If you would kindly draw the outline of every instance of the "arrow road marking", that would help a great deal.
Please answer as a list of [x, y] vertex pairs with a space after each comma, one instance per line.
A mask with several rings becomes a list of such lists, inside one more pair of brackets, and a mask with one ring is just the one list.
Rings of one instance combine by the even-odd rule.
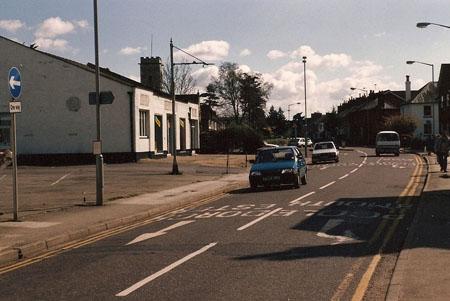
[[126, 244], [127, 245], [135, 244], [136, 243], [153, 238], [159, 236], [166, 234], [169, 231], [178, 227], [180, 227], [188, 224], [194, 222], [194, 220], [189, 220], [185, 221], [182, 221], [163, 229], [156, 232], [150, 233], [145, 233], [141, 235], [140, 235], [131, 241]]
[[344, 231], [344, 235], [332, 235], [326, 234], [326, 232], [344, 222], [344, 220], [340, 219], [330, 219], [322, 228], [317, 234], [318, 237], [334, 239], [338, 240], [331, 244], [333, 245], [340, 244], [344, 242], [354, 240], [358, 238], [349, 230]]
[[16, 81], [14, 78], [14, 76], [11, 76], [9, 82], [9, 86], [10, 84], [11, 89], [15, 89], [15, 86], [21, 86], [21, 82], [20, 81]]
[[218, 243], [216, 242], [212, 243], [211, 243], [196, 251], [175, 262], [159, 271], [138, 282], [130, 287], [116, 294], [117, 297], [123, 297], [128, 295], [143, 286], [157, 278], [162, 275], [168, 272], [187, 261], [200, 254], [215, 246]]

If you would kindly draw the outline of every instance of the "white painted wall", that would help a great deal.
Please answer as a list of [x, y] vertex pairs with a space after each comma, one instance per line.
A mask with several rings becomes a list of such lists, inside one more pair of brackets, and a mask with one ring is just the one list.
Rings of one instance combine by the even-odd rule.
[[[22, 77], [22, 94], [19, 100], [22, 102], [22, 113], [17, 115], [17, 138], [18, 154], [92, 153], [92, 141], [96, 139], [96, 123], [95, 106], [88, 104], [88, 93], [95, 90], [95, 80], [94, 73], [0, 37], [0, 88], [0, 113], [8, 110], [7, 103], [10, 99], [9, 92], [7, 88], [7, 70], [13, 66], [19, 67]], [[115, 96], [114, 104], [101, 106], [101, 122], [103, 146], [103, 152], [131, 152], [130, 113], [130, 99], [127, 92], [133, 92], [131, 87], [106, 78], [101, 76], [100, 83], [101, 90], [112, 90]], [[76, 111], [69, 110], [67, 103], [68, 99], [73, 97], [78, 98], [80, 102], [80, 108]]]
[[[400, 110], [402, 115], [412, 116], [414, 118], [418, 121], [418, 124], [414, 134], [415, 137], [423, 139], [424, 137], [424, 124], [428, 121], [432, 124], [434, 120], [434, 132], [436, 135], [439, 131], [439, 103], [411, 103], [406, 105], [402, 105]], [[424, 117], [424, 105], [432, 105], [432, 117]]]
[[[172, 114], [172, 107], [171, 100], [154, 94], [152, 91], [136, 88], [134, 94], [134, 113], [136, 117], [135, 120], [135, 138], [136, 152], [156, 152], [155, 137], [154, 115], [161, 115], [163, 118], [162, 122], [163, 132], [163, 150], [170, 152], [168, 149], [168, 145], [169, 139], [167, 131], [167, 114]], [[186, 126], [186, 149], [191, 149], [190, 137], [189, 108], [192, 108], [198, 112], [195, 116], [190, 116], [195, 120], [199, 120], [199, 105], [190, 103], [176, 102], [176, 115], [177, 119], [176, 124], [176, 142], [177, 150], [180, 150], [180, 139], [179, 122], [180, 118], [184, 118]], [[139, 110], [149, 110], [149, 116], [148, 120], [150, 127], [150, 138], [139, 138]]]

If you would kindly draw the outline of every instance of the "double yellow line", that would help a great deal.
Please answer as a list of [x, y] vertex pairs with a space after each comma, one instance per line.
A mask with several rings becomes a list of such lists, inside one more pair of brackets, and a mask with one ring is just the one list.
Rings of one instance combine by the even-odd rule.
[[204, 198], [192, 204], [184, 205], [172, 209], [155, 217], [152, 217], [148, 219], [125, 226], [121, 226], [111, 229], [106, 230], [90, 236], [85, 239], [67, 243], [61, 246], [56, 249], [34, 257], [0, 268], [0, 275], [6, 273], [13, 271], [18, 269], [44, 260], [57, 255], [63, 252], [81, 247], [93, 243], [102, 239], [116, 235], [157, 221], [162, 217], [171, 213], [172, 212], [183, 209], [192, 209], [213, 201], [217, 200], [223, 197], [226, 193], [221, 193]]
[[[381, 235], [388, 226], [387, 232], [377, 253], [373, 257], [367, 269], [363, 275], [352, 297], [352, 301], [361, 301], [363, 298], [366, 292], [371, 279], [381, 259], [381, 255], [387, 244], [391, 239], [395, 232], [404, 214], [411, 204], [412, 198], [416, 193], [417, 189], [421, 183], [420, 176], [423, 170], [423, 165], [419, 156], [415, 156], [416, 166], [410, 180], [404, 190], [402, 191], [397, 199], [400, 209], [398, 215], [394, 215], [398, 208], [394, 206], [389, 212], [388, 215], [393, 217], [393, 219], [386, 218], [382, 220], [369, 241], [369, 245], [371, 245], [378, 241]], [[350, 270], [341, 282], [331, 300], [335, 301], [341, 299], [349, 287], [355, 275], [361, 266], [365, 258], [361, 257], [353, 264]], [[393, 220], [392, 224], [389, 227], [389, 223]]]

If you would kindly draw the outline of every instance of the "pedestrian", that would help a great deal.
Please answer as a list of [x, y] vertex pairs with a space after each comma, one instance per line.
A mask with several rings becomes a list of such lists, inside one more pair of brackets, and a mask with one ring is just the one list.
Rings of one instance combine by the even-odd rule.
[[434, 142], [434, 153], [436, 154], [436, 158], [437, 164], [441, 165], [440, 160], [440, 153], [439, 151], [441, 139], [440, 141], [440, 135], [438, 134], [437, 133]]
[[438, 140], [437, 145], [436, 144], [437, 148], [438, 163], [439, 163], [441, 168], [441, 172], [447, 172], [447, 159], [450, 146], [448, 137], [446, 132], [442, 132]]

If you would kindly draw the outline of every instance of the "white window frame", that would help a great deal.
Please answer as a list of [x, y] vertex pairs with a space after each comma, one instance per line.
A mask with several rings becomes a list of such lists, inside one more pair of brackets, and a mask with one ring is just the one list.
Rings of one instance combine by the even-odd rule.
[[140, 138], [149, 138], [149, 115], [150, 115], [148, 110], [139, 110], [139, 134]]

